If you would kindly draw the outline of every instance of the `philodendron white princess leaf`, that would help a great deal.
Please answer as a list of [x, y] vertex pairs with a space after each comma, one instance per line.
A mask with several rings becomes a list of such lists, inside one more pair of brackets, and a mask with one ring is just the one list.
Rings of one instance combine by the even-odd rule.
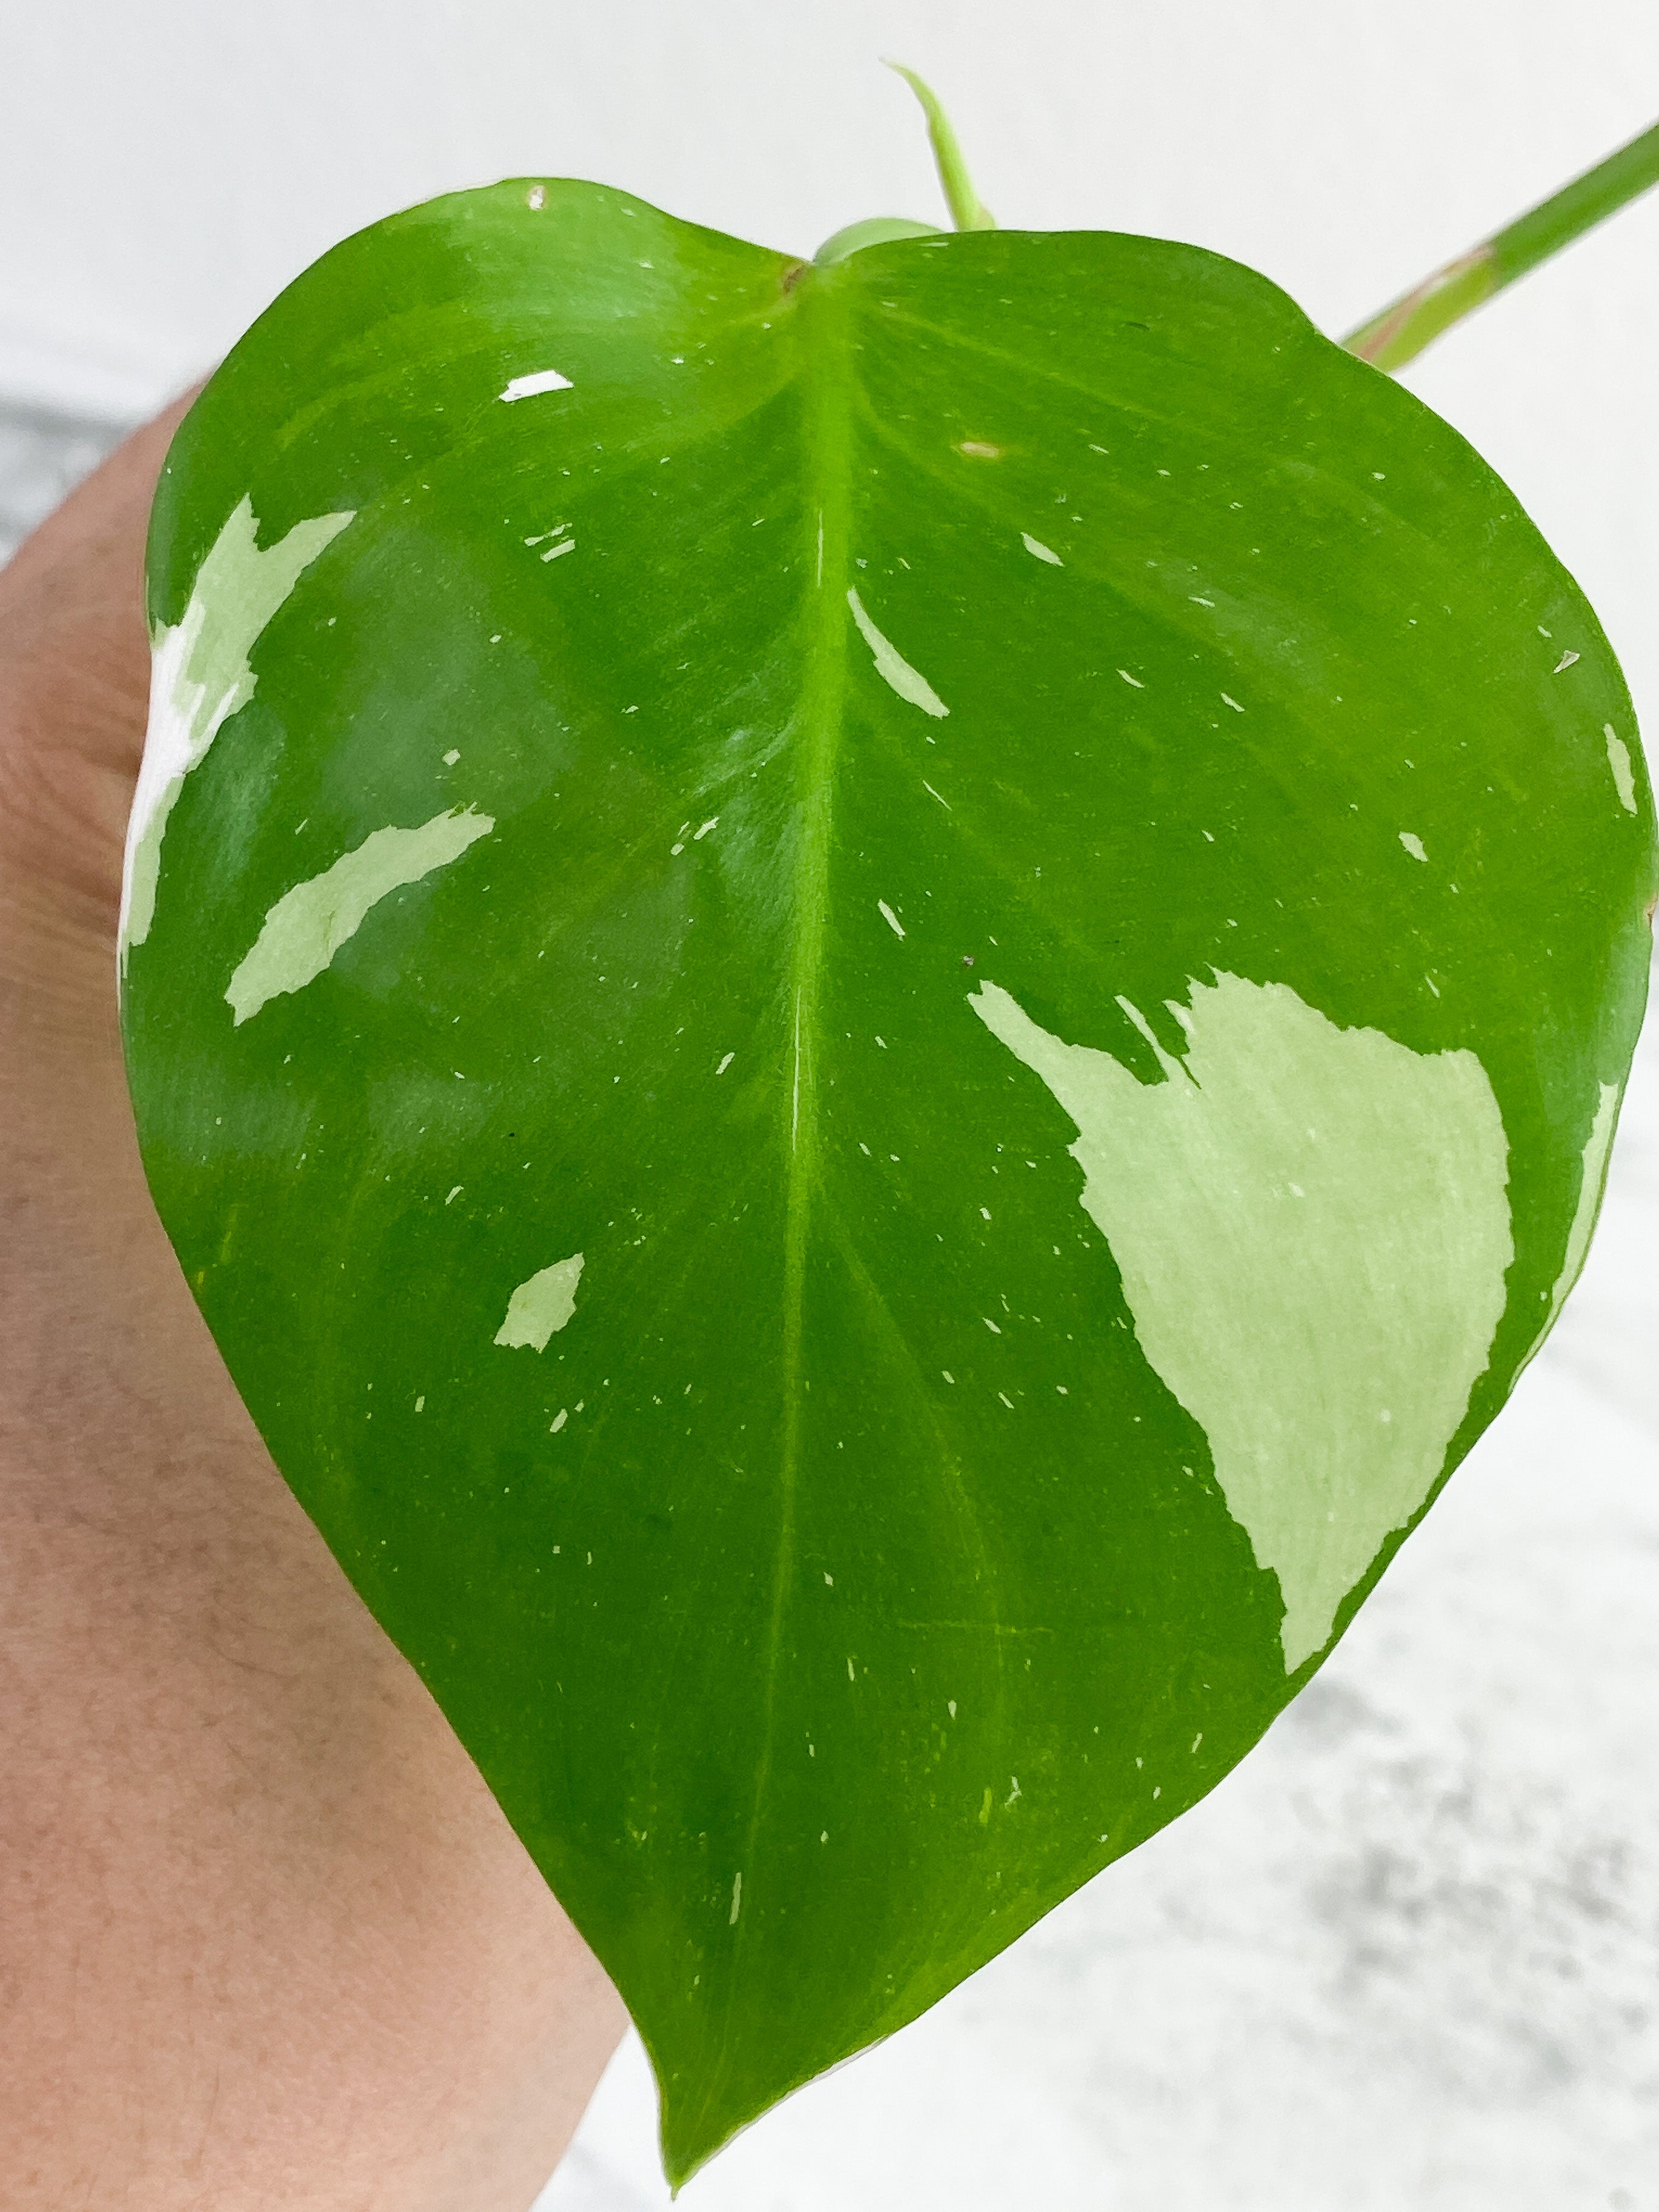
[[187, 1276], [274, 1457], [377, 1617], [422, 1676], [638, 2021], [662, 2084], [665, 2160], [677, 2180], [790, 2087], [912, 2018], [1064, 1896], [1202, 1796], [1306, 1680], [1530, 1358], [1583, 1259], [1645, 992], [1654, 823], [1628, 696], [1593, 614], [1503, 483], [1425, 407], [1328, 341], [1265, 279], [1195, 248], [1109, 234], [918, 235], [806, 266], [582, 183], [520, 180], [422, 206], [346, 241], [288, 290], [228, 357], [178, 434], [150, 546], [155, 711], [131, 842], [122, 1007], [147, 1170]]

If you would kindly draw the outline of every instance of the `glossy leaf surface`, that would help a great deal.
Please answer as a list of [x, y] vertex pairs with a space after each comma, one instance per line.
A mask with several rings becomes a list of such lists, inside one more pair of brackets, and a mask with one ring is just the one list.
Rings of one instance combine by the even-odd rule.
[[1264, 279], [1195, 249], [1107, 234], [920, 238], [812, 270], [585, 185], [517, 182], [423, 207], [347, 241], [285, 294], [230, 356], [178, 436], [154, 522], [156, 708], [131, 848], [123, 1011], [147, 1170], [187, 1275], [276, 1459], [376, 1614], [420, 1671], [636, 2016], [659, 2073], [669, 2171], [678, 2177], [788, 2087], [915, 2015], [1060, 1898], [1204, 1794], [1305, 1680], [1438, 1484], [1498, 1407], [1583, 1261], [1644, 992], [1653, 821], [1628, 696], [1595, 619], [1504, 486], [1423, 406], [1328, 343]]

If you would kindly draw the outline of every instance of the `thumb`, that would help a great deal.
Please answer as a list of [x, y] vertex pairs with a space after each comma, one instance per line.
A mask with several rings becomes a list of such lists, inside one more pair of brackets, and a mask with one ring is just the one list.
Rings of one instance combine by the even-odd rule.
[[112, 1020], [112, 961], [125, 824], [144, 740], [149, 650], [143, 608], [143, 556], [149, 512], [168, 443], [193, 394], [185, 396], [126, 441], [27, 540], [0, 574], [0, 978], [7, 987], [58, 1002], [65, 1012], [89, 992]]

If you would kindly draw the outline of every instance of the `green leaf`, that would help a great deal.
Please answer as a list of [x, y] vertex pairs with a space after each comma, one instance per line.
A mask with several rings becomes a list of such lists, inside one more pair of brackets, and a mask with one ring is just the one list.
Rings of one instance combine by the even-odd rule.
[[674, 222], [613, 191], [523, 179], [417, 208], [341, 245], [283, 296], [230, 356], [179, 432], [156, 503], [150, 573], [158, 674], [123, 943], [125, 1027], [147, 1170], [186, 1274], [274, 1456], [372, 1609], [421, 1673], [635, 2014], [657, 2068], [675, 2179], [793, 2086], [913, 2017], [1067, 1893], [1205, 1794], [1304, 1681], [1536, 1346], [1583, 1258], [1644, 994], [1654, 824], [1628, 696], [1593, 615], [1502, 483], [1419, 402], [1327, 341], [1263, 278], [1194, 248], [1108, 234], [920, 236], [816, 268]]

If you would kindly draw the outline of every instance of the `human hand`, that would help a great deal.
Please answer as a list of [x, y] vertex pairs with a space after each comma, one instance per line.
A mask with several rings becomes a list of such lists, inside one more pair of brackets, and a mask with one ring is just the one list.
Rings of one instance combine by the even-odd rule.
[[422, 1687], [358, 1601], [270, 1463], [192, 1304], [144, 1187], [122, 1073], [113, 979], [124, 827], [142, 747], [149, 670], [142, 597], [143, 536], [155, 481], [184, 402], [129, 441], [0, 571], [0, 2121], [9, 2207], [155, 2212], [210, 2204], [216, 2212], [502, 2212], [529, 2204], [559, 2157], [625, 2021], [620, 2005]]

